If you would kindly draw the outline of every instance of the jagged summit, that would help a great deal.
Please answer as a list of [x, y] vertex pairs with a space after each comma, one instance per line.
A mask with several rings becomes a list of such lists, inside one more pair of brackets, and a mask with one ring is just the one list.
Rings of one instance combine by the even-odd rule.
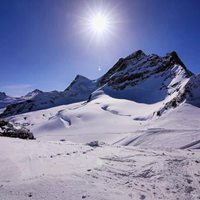
[[191, 71], [187, 69], [187, 68], [178, 55], [176, 51], [172, 51], [172, 52], [167, 54], [167, 56], [171, 57], [173, 59], [170, 61], [175, 63], [173, 64], [178, 64], [182, 66], [185, 70], [187, 73], [189, 77], [193, 75], [194, 75]]
[[154, 54], [150, 55], [147, 55], [140, 50], [125, 58], [121, 58], [106, 74], [101, 77], [99, 81], [99, 85], [103, 91], [105, 93], [115, 98], [119, 98], [132, 100], [141, 103], [147, 103], [149, 104], [158, 102], [163, 100], [177, 92], [182, 86], [187, 79], [193, 75], [184, 65], [181, 60], [178, 56], [176, 52], [172, 52], [167, 54], [163, 57]]

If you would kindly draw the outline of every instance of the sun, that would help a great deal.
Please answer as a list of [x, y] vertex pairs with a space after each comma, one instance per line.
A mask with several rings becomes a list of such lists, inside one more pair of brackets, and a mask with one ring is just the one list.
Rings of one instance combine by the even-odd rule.
[[109, 21], [108, 17], [100, 13], [96, 13], [98, 14], [94, 14], [93, 17], [92, 15], [90, 20], [89, 18], [89, 24], [90, 28], [94, 33], [98, 34], [102, 34], [106, 32], [107, 30], [108, 32], [109, 26]]
[[92, 45], [93, 46], [98, 45], [100, 48], [100, 46], [104, 46], [116, 39], [120, 30], [120, 25], [122, 20], [118, 10], [117, 9], [117, 4], [114, 6], [109, 3], [102, 4], [99, 2], [104, 2], [102, 1], [94, 1], [94, 4], [87, 4], [87, 2], [83, 8], [83, 13], [78, 16], [79, 20], [79, 24], [77, 27], [78, 32], [83, 36], [87, 39], [88, 46]]

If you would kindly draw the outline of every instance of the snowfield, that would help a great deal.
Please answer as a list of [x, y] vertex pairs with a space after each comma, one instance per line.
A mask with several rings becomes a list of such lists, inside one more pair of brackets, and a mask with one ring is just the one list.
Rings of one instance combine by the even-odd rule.
[[111, 144], [128, 145], [160, 149], [169, 148], [191, 148], [200, 148], [200, 136], [199, 132], [200, 128], [200, 108], [197, 107], [190, 104], [184, 103], [178, 107], [169, 111], [160, 117], [156, 116], [155, 112], [161, 107], [163, 102], [152, 104], [137, 103], [132, 101], [112, 98], [106, 95], [102, 95], [88, 103], [83, 102], [42, 110], [14, 116], [7, 118], [15, 124], [22, 124], [31, 130], [36, 138], [40, 140], [59, 140], [64, 139], [72, 142], [81, 143], [85, 143], [94, 140], [99, 140]]
[[0, 169], [1, 173], [0, 180], [0, 199], [5, 200], [14, 200], [18, 199], [23, 200], [31, 199], [38, 200], [44, 199], [53, 200], [57, 199], [62, 200], [76, 200], [80, 199], [99, 200], [108, 200], [151, 199], [176, 200], [174, 199], [189, 200], [195, 200], [200, 198], [200, 150], [183, 150], [165, 151], [151, 150], [132, 147], [105, 145], [95, 148], [82, 144], [77, 144], [68, 142], [44, 141], [27, 141], [18, 139], [6, 138], [0, 138]]

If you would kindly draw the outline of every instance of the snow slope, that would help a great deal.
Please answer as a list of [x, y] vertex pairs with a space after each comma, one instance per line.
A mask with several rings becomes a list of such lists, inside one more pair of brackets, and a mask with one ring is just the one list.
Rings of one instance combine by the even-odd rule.
[[137, 131], [137, 135], [134, 133], [132, 133], [117, 144], [126, 145], [130, 145], [151, 148], [157, 148], [161, 149], [165, 148], [179, 148], [184, 149], [189, 148], [200, 149], [200, 136], [199, 132], [200, 128], [200, 108], [194, 106], [190, 104], [185, 103], [180, 106], [173, 110], [172, 110], [161, 117], [154, 118], [153, 120], [149, 121], [149, 124], [143, 129]]
[[200, 180], [200, 150], [193, 151], [177, 150], [172, 152], [168, 151], [155, 151], [130, 147], [104, 145], [100, 147], [94, 148], [81, 144], [77, 144], [66, 142], [32, 141], [28, 141], [8, 138], [0, 138], [0, 199], [7, 200], [17, 200], [15, 199], [25, 200], [29, 199], [38, 200], [44, 199], [53, 200], [57, 199], [62, 200], [76, 200], [80, 199], [97, 200], [115, 200], [148, 199], [175, 200], [179, 199], [184, 200], [195, 200], [200, 198], [200, 188], [198, 187]]
[[[137, 103], [129, 100], [115, 99], [103, 94], [89, 103], [85, 102], [78, 103], [56, 107], [49, 109], [32, 112], [7, 118], [14, 123], [22, 124], [33, 131], [35, 137], [41, 140], [56, 140], [65, 139], [74, 142], [88, 142], [92, 140], [97, 140], [106, 142], [111, 144], [130, 145], [152, 148], [158, 148], [162, 149], [167, 148], [181, 148], [187, 145], [200, 140], [200, 136], [199, 132], [200, 128], [200, 108], [194, 106], [188, 103], [184, 103], [175, 108], [172, 109], [160, 117], [156, 116], [156, 111], [163, 105], [163, 101], [155, 104], [147, 104]], [[196, 148], [200, 147], [197, 143], [196, 146], [191, 145], [189, 148]]]

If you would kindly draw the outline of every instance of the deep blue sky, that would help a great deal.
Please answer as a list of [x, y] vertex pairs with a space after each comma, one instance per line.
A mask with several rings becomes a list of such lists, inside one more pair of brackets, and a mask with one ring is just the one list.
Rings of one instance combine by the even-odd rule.
[[[183, 61], [189, 69], [196, 73], [200, 71], [200, 0], [107, 0], [103, 1], [99, 0], [94, 1], [74, 0], [0, 0], [0, 89], [11, 95], [22, 95], [31, 90], [37, 88], [47, 91], [54, 90], [64, 90], [77, 74], [81, 74], [93, 79], [97, 78], [107, 71], [120, 57], [124, 57], [136, 50], [141, 49], [148, 54], [154, 53], [164, 55], [168, 52], [176, 50]], [[97, 43], [95, 39], [91, 41], [90, 33], [82, 32], [83, 24], [79, 22], [81, 18], [87, 16], [88, 8], [98, 7], [99, 3], [106, 10], [113, 9], [113, 17], [117, 22], [113, 31], [114, 37], [108, 37], [104, 43]], [[98, 71], [100, 65], [102, 70]]]

